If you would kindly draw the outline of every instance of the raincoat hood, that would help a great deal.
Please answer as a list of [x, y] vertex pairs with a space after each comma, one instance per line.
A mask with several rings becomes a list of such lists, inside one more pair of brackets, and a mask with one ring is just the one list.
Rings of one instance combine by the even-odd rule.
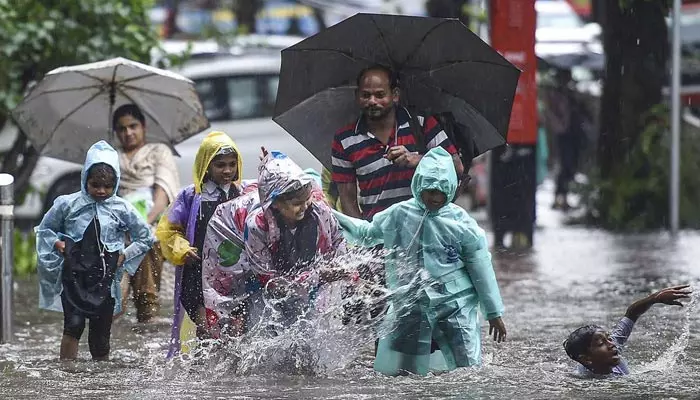
[[105, 141], [101, 140], [91, 146], [87, 152], [84, 167], [81, 172], [81, 192], [89, 198], [91, 198], [87, 191], [87, 180], [88, 172], [93, 165], [100, 163], [104, 163], [112, 167], [116, 175], [116, 182], [114, 190], [111, 197], [114, 197], [118, 191], [119, 187], [121, 173], [120, 172], [119, 156], [116, 150]]
[[240, 184], [242, 175], [242, 156], [234, 141], [224, 132], [215, 131], [208, 134], [203, 140], [197, 152], [193, 168], [194, 185], [196, 193], [201, 193], [206, 173], [210, 164], [220, 150], [225, 147], [231, 147], [237, 156], [237, 175], [233, 183]]
[[427, 152], [421, 160], [417, 167], [412, 180], [411, 186], [412, 194], [419, 205], [424, 209], [427, 209], [421, 198], [421, 193], [425, 190], [437, 189], [444, 193], [447, 197], [446, 206], [454, 198], [458, 185], [458, 180], [452, 157], [443, 147], [436, 147]]
[[285, 154], [277, 151], [270, 151], [262, 160], [259, 167], [258, 189], [262, 208], [266, 210], [279, 195], [299, 189], [309, 183], [314, 181], [313, 177], [305, 172]]

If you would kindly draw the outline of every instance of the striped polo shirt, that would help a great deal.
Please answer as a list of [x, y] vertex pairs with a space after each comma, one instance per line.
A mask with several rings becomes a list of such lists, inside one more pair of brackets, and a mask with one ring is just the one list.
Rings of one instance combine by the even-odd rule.
[[[405, 108], [397, 108], [396, 116], [397, 125], [386, 146], [368, 131], [367, 125], [362, 117], [352, 124], [343, 128], [336, 133], [332, 147], [332, 180], [338, 183], [358, 183], [360, 193], [359, 203], [364, 217], [369, 220], [377, 213], [400, 201], [410, 199], [412, 195], [410, 187], [415, 168], [399, 167], [383, 157], [390, 147], [402, 145], [412, 152], [418, 151], [410, 124], [411, 116]], [[435, 118], [416, 116], [422, 126], [427, 149], [439, 146], [444, 148], [451, 154], [457, 154], [456, 149]]]

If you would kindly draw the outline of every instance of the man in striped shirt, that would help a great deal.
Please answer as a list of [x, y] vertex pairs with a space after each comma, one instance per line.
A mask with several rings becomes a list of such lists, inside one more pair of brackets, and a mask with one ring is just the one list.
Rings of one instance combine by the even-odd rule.
[[[418, 152], [418, 146], [412, 130], [412, 117], [405, 108], [398, 106], [399, 98], [398, 82], [392, 71], [382, 66], [373, 66], [361, 72], [357, 80], [357, 101], [362, 113], [357, 121], [343, 128], [335, 135], [332, 147], [332, 179], [337, 184], [343, 212], [349, 216], [371, 220], [374, 215], [394, 204], [412, 197], [410, 185], [415, 169], [423, 155]], [[417, 115], [416, 120], [421, 125], [424, 142], [428, 149], [441, 145], [452, 155], [457, 173], [461, 179], [464, 169], [454, 146], [434, 117], [423, 118]], [[360, 191], [358, 204], [357, 186]]]

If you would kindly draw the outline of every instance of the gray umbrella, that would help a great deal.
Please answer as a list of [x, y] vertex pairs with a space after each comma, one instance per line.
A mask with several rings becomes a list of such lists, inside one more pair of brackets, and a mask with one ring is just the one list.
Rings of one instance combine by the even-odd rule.
[[358, 14], [282, 51], [282, 66], [274, 120], [292, 135], [327, 167], [331, 165], [331, 143], [334, 132], [357, 119], [359, 111], [355, 102], [356, 78], [363, 69], [378, 64], [391, 68], [399, 76], [402, 102], [411, 109], [426, 115], [451, 112], [459, 124], [467, 128], [463, 131], [474, 140], [475, 147], [482, 152], [505, 143], [512, 104], [520, 71], [456, 19], [446, 19], [390, 15]]

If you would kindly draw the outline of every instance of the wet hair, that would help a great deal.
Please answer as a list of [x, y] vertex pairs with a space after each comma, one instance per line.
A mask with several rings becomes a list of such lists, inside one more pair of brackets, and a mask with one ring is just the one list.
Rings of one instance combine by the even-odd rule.
[[145, 125], [145, 117], [143, 113], [137, 105], [133, 104], [126, 104], [119, 107], [113, 114], [112, 121], [112, 125], [113, 129], [116, 129], [119, 119], [125, 116], [129, 115], [141, 122], [141, 124]]
[[580, 356], [587, 354], [594, 334], [599, 331], [604, 329], [597, 325], [587, 325], [579, 328], [570, 333], [568, 337], [563, 344], [565, 350], [567, 354], [572, 360], [579, 361]]
[[356, 85], [359, 90], [362, 79], [368, 72], [378, 71], [386, 73], [389, 78], [390, 85], [390, 89], [393, 90], [399, 87], [399, 82], [397, 74], [391, 69], [383, 65], [379, 64], [375, 64], [362, 70], [358, 75], [356, 81]]
[[298, 189], [288, 192], [283, 193], [277, 196], [275, 200], [278, 201], [288, 201], [296, 199], [296, 198], [306, 194], [311, 191], [313, 183], [309, 182]]
[[87, 173], [86, 182], [86, 186], [88, 180], [94, 179], [102, 181], [107, 183], [111, 183], [115, 187], [117, 179], [116, 174], [114, 170], [109, 164], [103, 163], [97, 163], [92, 165], [89, 169]]

